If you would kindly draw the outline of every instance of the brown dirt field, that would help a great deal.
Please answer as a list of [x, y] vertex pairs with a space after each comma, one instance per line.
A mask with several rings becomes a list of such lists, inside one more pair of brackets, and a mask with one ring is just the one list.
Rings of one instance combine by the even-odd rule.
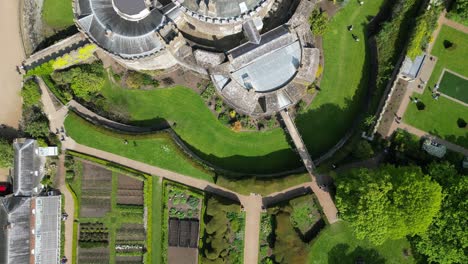
[[117, 204], [128, 205], [142, 205], [144, 204], [144, 200], [143, 195], [133, 196], [121, 196], [121, 195], [119, 192], [117, 199]]
[[83, 176], [82, 183], [83, 188], [102, 187], [100, 186], [107, 188], [113, 188], [111, 187], [112, 177], [112, 172], [102, 167], [89, 162], [83, 161]]
[[197, 264], [198, 254], [198, 250], [196, 249], [191, 248], [169, 247], [168, 250], [168, 264]]
[[116, 263], [119, 264], [141, 264], [143, 260], [143, 258], [139, 256], [117, 256], [116, 259]]
[[118, 177], [118, 189], [129, 190], [142, 190], [143, 188], [143, 181], [137, 179], [121, 174], [119, 174]]
[[78, 257], [78, 263], [83, 264], [105, 263], [109, 263], [109, 249], [107, 248], [93, 248], [89, 249], [79, 248]]
[[122, 226], [117, 230], [116, 241], [145, 241], [146, 237], [146, 233], [143, 224], [122, 224]]
[[110, 197], [108, 198], [92, 198], [82, 197], [81, 202], [80, 218], [81, 217], [101, 217], [105, 216], [105, 214], [111, 210], [111, 202]]

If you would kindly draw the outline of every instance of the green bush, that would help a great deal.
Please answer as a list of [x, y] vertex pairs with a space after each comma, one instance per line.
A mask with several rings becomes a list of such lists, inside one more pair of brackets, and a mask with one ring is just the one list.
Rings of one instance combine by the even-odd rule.
[[103, 88], [105, 81], [104, 71], [101, 64], [97, 64], [85, 65], [81, 65], [77, 67], [74, 67], [68, 70], [55, 72], [52, 75], [53, 80], [58, 84], [63, 85], [69, 85], [72, 91], [75, 96], [81, 98], [86, 101], [90, 101], [93, 95], [95, 95]]
[[38, 84], [33, 80], [27, 80], [22, 88], [21, 95], [23, 99], [23, 105], [26, 107], [30, 107], [39, 104], [41, 99], [41, 95]]
[[53, 60], [46, 62], [26, 72], [25, 77], [34, 76], [34, 75], [38, 76], [49, 75], [53, 73], [54, 69], [53, 70], [53, 65], [54, 61]]
[[312, 12], [309, 18], [310, 28], [313, 34], [319, 36], [323, 35], [326, 31], [328, 26], [328, 21], [329, 21], [327, 13], [322, 11], [317, 8], [312, 11]]
[[374, 154], [374, 152], [371, 145], [368, 141], [364, 140], [360, 140], [355, 147], [352, 152], [353, 156], [359, 159], [366, 159], [372, 157]]
[[12, 166], [13, 164], [14, 156], [14, 152], [12, 144], [3, 139], [0, 139], [0, 167], [3, 168], [8, 168]]
[[159, 86], [159, 82], [153, 79], [150, 75], [143, 73], [142, 73], [135, 71], [129, 71], [126, 76], [125, 83], [128, 88], [134, 89], [138, 89], [142, 88], [146, 86], [151, 86], [152, 88], [156, 88]]

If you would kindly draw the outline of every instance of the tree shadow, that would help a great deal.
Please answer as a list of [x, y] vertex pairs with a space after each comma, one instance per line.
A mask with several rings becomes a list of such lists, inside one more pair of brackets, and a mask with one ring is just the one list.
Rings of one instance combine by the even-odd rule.
[[0, 138], [5, 139], [9, 141], [13, 141], [12, 140], [21, 136], [22, 136], [22, 132], [12, 127], [7, 125], [1, 124], [0, 127]]
[[386, 260], [382, 257], [378, 251], [374, 249], [366, 249], [359, 246], [354, 249], [355, 250], [350, 251], [350, 245], [342, 243], [333, 247], [328, 253], [328, 263], [333, 264], [344, 264], [348, 263], [353, 264], [357, 263], [374, 264], [385, 264]]

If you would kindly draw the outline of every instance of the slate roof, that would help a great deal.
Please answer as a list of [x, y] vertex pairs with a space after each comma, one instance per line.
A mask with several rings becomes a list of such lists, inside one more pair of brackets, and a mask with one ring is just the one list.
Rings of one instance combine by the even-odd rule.
[[164, 48], [164, 44], [161, 41], [156, 31], [162, 26], [165, 21], [163, 14], [156, 8], [152, 9], [147, 16], [137, 21], [133, 21], [125, 19], [118, 14], [114, 8], [111, 0], [76, 0], [76, 6], [75, 10], [79, 27], [92, 39], [100, 46], [106, 50], [112, 53], [128, 59], [149, 56], [154, 54]]
[[38, 146], [35, 140], [31, 139], [17, 139], [13, 144], [15, 152], [13, 183], [13, 192], [15, 196], [31, 196], [39, 193], [41, 189], [41, 185], [40, 183], [44, 174], [44, 170], [45, 158], [38, 155]]
[[30, 221], [31, 197], [12, 197], [4, 197], [0, 198], [0, 258], [0, 264], [26, 263], [30, 263]]
[[35, 217], [34, 221], [35, 225], [35, 240], [35, 264], [55, 264], [60, 262], [60, 240], [61, 218], [61, 196], [47, 196], [45, 197], [37, 197], [34, 199], [35, 205]]

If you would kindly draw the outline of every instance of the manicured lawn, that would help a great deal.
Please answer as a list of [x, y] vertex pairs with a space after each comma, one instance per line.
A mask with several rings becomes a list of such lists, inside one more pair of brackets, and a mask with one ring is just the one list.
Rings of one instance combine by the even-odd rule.
[[73, 17], [72, 4], [72, 0], [44, 0], [44, 3], [42, 12], [42, 16], [45, 22], [51, 27], [59, 29], [68, 27], [74, 24]]
[[[337, 143], [345, 134], [359, 114], [365, 90], [367, 86], [369, 67], [366, 55], [366, 43], [364, 35], [365, 26], [368, 22], [368, 17], [376, 15], [384, 0], [366, 1], [364, 7], [360, 6], [357, 1], [349, 1], [346, 6], [333, 17], [326, 33], [323, 37], [323, 43], [325, 63], [323, 77], [320, 86], [321, 90], [308, 111], [300, 116], [295, 120], [312, 156], [317, 157], [325, 152]], [[360, 38], [361, 42], [355, 42], [347, 28], [350, 24], [354, 26], [353, 33]]]
[[218, 185], [234, 191], [241, 194], [248, 195], [252, 193], [260, 194], [266, 196], [276, 192], [282, 191], [291, 187], [307, 182], [311, 181], [311, 178], [309, 174], [305, 173], [306, 174], [298, 174], [282, 177], [270, 179], [259, 178], [251, 177], [244, 179], [232, 179], [224, 177], [218, 177], [217, 182]]
[[468, 104], [468, 80], [460, 77], [451, 73], [446, 71], [443, 76], [441, 81], [440, 82], [440, 86], [439, 91], [447, 95], [459, 100]]
[[364, 258], [365, 263], [372, 264], [378, 264], [382, 263], [391, 264], [414, 263], [414, 260], [411, 256], [405, 257], [403, 253], [404, 248], [410, 250], [410, 243], [405, 239], [395, 240], [386, 242], [380, 246], [374, 246], [367, 241], [357, 240], [353, 235], [351, 229], [347, 226], [346, 222], [339, 222], [325, 228], [313, 242], [309, 256], [309, 264], [354, 264], [359, 256]]
[[[443, 97], [441, 97], [437, 100], [432, 99], [431, 91], [437, 82], [444, 68], [454, 71], [464, 76], [468, 76], [468, 61], [463, 58], [468, 58], [468, 35], [447, 26], [443, 26], [437, 38], [432, 51], [432, 54], [438, 57], [438, 60], [423, 95], [414, 93], [413, 96], [419, 97], [426, 106], [424, 111], [418, 111], [415, 104], [410, 104], [405, 114], [404, 119], [405, 122], [418, 128], [468, 148], [468, 133], [467, 129], [459, 128], [457, 124], [458, 119], [468, 120], [468, 111], [467, 107]], [[455, 44], [457, 48], [450, 50], [445, 48], [443, 42], [447, 40]]]
[[189, 144], [196, 153], [204, 159], [224, 168], [241, 172], [253, 172], [262, 173], [275, 172], [299, 167], [301, 164], [299, 156], [292, 151], [286, 140], [285, 133], [280, 128], [265, 132], [235, 132], [220, 123], [210, 111], [200, 97], [193, 90], [182, 87], [167, 88], [148, 91], [123, 89], [113, 84], [108, 83], [103, 90], [103, 94], [108, 100], [108, 104], [121, 109], [127, 109], [129, 115], [135, 125], [151, 125], [163, 119], [176, 123], [174, 130], [185, 142]]
[[161, 245], [162, 241], [162, 202], [163, 204], [162, 197], [162, 187], [160, 181], [159, 183], [159, 178], [155, 177], [153, 179], [153, 192], [152, 211], [153, 215], [152, 222], [153, 220], [152, 227], [152, 239], [153, 237], [152, 246], [152, 263], [157, 264], [161, 263], [162, 258], [161, 253], [162, 255], [162, 249]]
[[[69, 136], [79, 143], [85, 145], [149, 164], [173, 171], [209, 181], [213, 180], [212, 176], [206, 172], [198, 168], [182, 153], [171, 139], [169, 135], [164, 133], [141, 137], [132, 138], [131, 136], [125, 136], [101, 129], [71, 113], [65, 120], [65, 127]], [[124, 144], [124, 139], [128, 139], [128, 144]]]

